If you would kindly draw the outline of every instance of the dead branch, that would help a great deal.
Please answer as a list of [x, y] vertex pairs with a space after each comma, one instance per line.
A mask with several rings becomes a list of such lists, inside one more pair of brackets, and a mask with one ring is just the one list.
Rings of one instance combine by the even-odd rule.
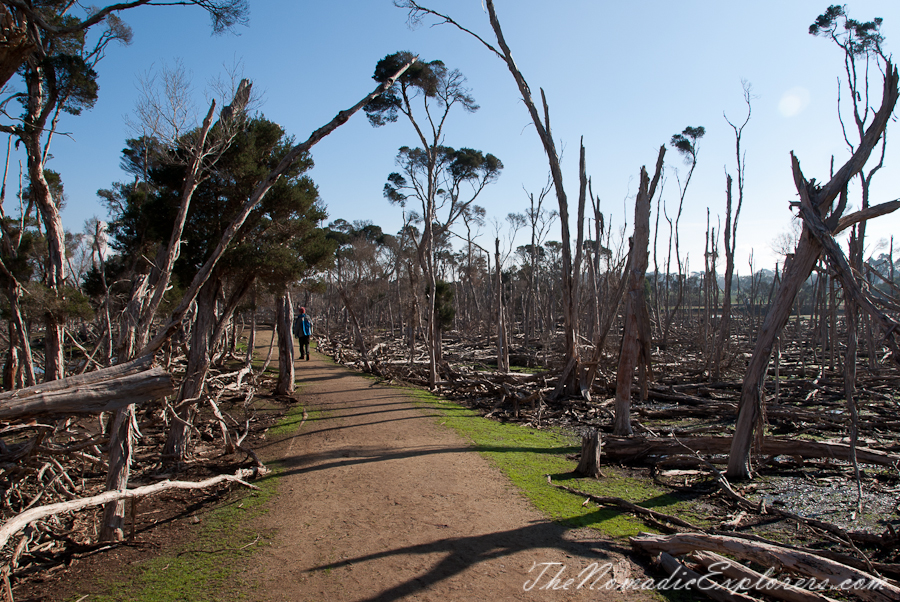
[[127, 490], [118, 490], [108, 491], [94, 496], [32, 508], [9, 519], [0, 529], [0, 548], [5, 546], [10, 537], [29, 524], [46, 517], [100, 505], [113, 501], [143, 497], [171, 489], [204, 489], [223, 482], [235, 482], [253, 489], [259, 488], [243, 480], [246, 476], [245, 471], [239, 471], [234, 475], [221, 475], [197, 482], [167, 480], [154, 484]]
[[549, 484], [556, 488], [563, 490], [588, 499], [598, 504], [615, 506], [627, 511], [643, 516], [649, 517], [657, 521], [663, 522], [689, 529], [695, 531], [702, 531], [703, 529], [679, 518], [642, 507], [617, 497], [602, 496], [598, 496], [569, 487], [553, 483], [549, 475], [546, 475]]

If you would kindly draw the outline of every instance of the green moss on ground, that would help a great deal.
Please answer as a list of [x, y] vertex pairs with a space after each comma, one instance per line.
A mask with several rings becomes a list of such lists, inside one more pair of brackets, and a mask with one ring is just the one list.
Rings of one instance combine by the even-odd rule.
[[117, 576], [117, 581], [103, 583], [107, 593], [93, 595], [89, 598], [98, 602], [171, 602], [175, 601], [214, 602], [226, 599], [241, 599], [234, 596], [223, 598], [224, 593], [239, 591], [236, 579], [241, 561], [258, 549], [257, 533], [241, 526], [247, 521], [265, 512], [265, 504], [277, 493], [277, 479], [265, 479], [259, 483], [260, 491], [235, 492], [226, 503], [201, 516], [202, 524], [193, 540], [181, 549], [131, 566], [124, 574]]
[[[247, 558], [267, 542], [256, 531], [247, 527], [252, 520], [267, 511], [267, 503], [278, 493], [278, 475], [282, 468], [277, 462], [267, 465], [273, 473], [254, 483], [260, 490], [234, 490], [226, 501], [207, 512], [198, 515], [201, 521], [193, 540], [179, 549], [128, 567], [124, 573], [116, 576], [116, 581], [105, 581], [100, 584], [101, 593], [92, 594], [89, 599], [96, 602], [215, 602], [247, 599], [246, 590], [247, 584], [240, 581], [239, 576]], [[282, 438], [297, 432], [303, 420], [303, 407], [298, 405], [293, 408], [268, 431], [270, 438]], [[84, 599], [77, 595], [72, 600]]]

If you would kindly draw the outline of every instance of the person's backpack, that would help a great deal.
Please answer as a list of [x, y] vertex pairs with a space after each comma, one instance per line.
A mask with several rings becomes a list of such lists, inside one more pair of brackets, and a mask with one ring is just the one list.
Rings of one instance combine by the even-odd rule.
[[292, 332], [296, 337], [309, 336], [312, 334], [312, 326], [307, 314], [302, 314], [295, 317], [292, 327]]

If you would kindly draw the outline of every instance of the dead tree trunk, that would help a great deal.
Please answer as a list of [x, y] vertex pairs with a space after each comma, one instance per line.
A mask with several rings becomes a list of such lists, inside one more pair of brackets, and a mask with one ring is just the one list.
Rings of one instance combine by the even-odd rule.
[[598, 478], [603, 476], [600, 469], [601, 445], [601, 439], [599, 430], [595, 429], [590, 433], [582, 436], [581, 458], [578, 465], [575, 470], [577, 474], [593, 478]]
[[279, 373], [275, 393], [279, 395], [291, 395], [294, 391], [295, 372], [294, 367], [294, 348], [292, 331], [293, 315], [292, 299], [289, 290], [279, 297], [276, 306], [276, 333], [278, 338], [279, 360]]
[[499, 238], [495, 238], [495, 270], [496, 272], [495, 315], [497, 322], [497, 369], [501, 372], [509, 372], [509, 349], [507, 337], [504, 307], [502, 289], [502, 277], [499, 244], [500, 244]]
[[257, 315], [256, 292], [256, 287], [254, 284], [251, 305], [251, 323], [250, 332], [248, 336], [247, 351], [244, 362], [245, 367], [250, 367], [252, 364], [256, 342], [257, 330]]
[[748, 110], [745, 121], [739, 127], [725, 118], [734, 131], [736, 143], [737, 181], [738, 196], [732, 219], [732, 177], [726, 173], [726, 217], [724, 231], [724, 249], [726, 262], [724, 286], [724, 296], [715, 353], [712, 378], [713, 382], [719, 382], [721, 374], [721, 366], [725, 350], [726, 342], [730, 336], [731, 322], [731, 293], [734, 270], [734, 259], [736, 244], [736, 233], [743, 201], [745, 169], [745, 162], [741, 147], [741, 140], [744, 127], [749, 123], [752, 110], [750, 84], [744, 82], [744, 97]]
[[[784, 274], [783, 282], [762, 326], [744, 378], [727, 474], [729, 479], [745, 479], [750, 477], [750, 452], [756, 431], [761, 427], [762, 407], [762, 385], [774, 343], [790, 316], [794, 301], [802, 285], [811, 273], [823, 249], [822, 245], [813, 234], [808, 223], [805, 221], [793, 259]], [[809, 183], [802, 176], [797, 159], [792, 156], [795, 184], [802, 198], [807, 196], [809, 209], [823, 219], [840, 193], [841, 201], [824, 222], [833, 234], [853, 224], [846, 223], [841, 227], [841, 217], [846, 205], [846, 189], [849, 181], [862, 170], [873, 149], [883, 135], [898, 98], [898, 70], [888, 61], [885, 73], [882, 103], [863, 139], [851, 157], [823, 188]]]
[[167, 439], [162, 452], [162, 457], [165, 462], [180, 463], [186, 460], [190, 445], [191, 435], [199, 401], [203, 391], [210, 362], [210, 352], [211, 336], [216, 324], [215, 306], [221, 281], [216, 277], [205, 284], [197, 298], [196, 313], [192, 330], [187, 365], [184, 378], [174, 406], [170, 412], [171, 422]]
[[642, 366], [647, 370], [650, 362], [650, 320], [644, 292], [645, 276], [649, 259], [649, 226], [651, 202], [662, 171], [665, 148], [664, 144], [660, 149], [652, 184], [645, 167], [641, 169], [639, 190], [635, 204], [635, 225], [631, 243], [629, 267], [623, 277], [627, 280], [627, 291], [625, 296], [624, 327], [618, 366], [615, 408], [614, 434], [620, 436], [632, 434], [630, 419], [631, 391], [635, 367]]
[[355, 312], [352, 307], [350, 300], [342, 286], [337, 288], [346, 308], [351, 321], [357, 347], [360, 353], [360, 356], [366, 371], [371, 371], [371, 368], [368, 357], [368, 351], [362, 334], [362, 330], [358, 319]]

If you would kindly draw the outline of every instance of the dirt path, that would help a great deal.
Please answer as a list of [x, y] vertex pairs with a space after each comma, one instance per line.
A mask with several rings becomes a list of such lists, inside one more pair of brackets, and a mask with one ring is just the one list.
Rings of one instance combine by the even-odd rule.
[[[247, 579], [258, 584], [250, 594], [253, 600], [331, 601], [634, 600], [647, 600], [647, 594], [596, 591], [613, 576], [599, 578], [595, 591], [570, 585], [569, 591], [542, 589], [563, 565], [565, 578], [573, 578], [592, 563], [615, 565], [617, 577], [624, 572], [633, 578], [642, 574], [591, 530], [569, 530], [542, 517], [501, 473], [449, 428], [440, 426], [428, 410], [414, 407], [402, 392], [377, 385], [315, 355], [311, 361], [297, 361], [298, 398], [314, 413], [297, 435], [272, 443], [266, 455], [283, 458], [286, 467], [275, 503], [257, 527], [262, 531], [276, 533], [271, 543], [253, 557]], [[563, 563], [546, 572], [529, 592], [524, 587], [549, 562]]]

